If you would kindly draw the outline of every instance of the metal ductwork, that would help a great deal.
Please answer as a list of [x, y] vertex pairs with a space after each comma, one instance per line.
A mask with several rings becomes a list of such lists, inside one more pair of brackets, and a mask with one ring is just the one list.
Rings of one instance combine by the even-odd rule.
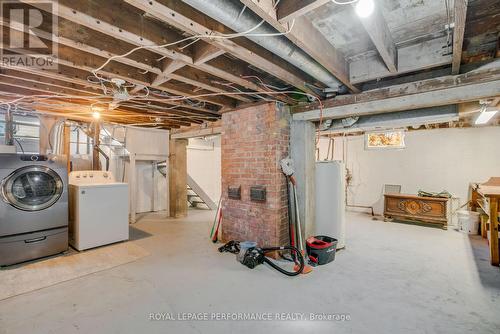
[[58, 120], [52, 127], [49, 132], [49, 144], [51, 151], [52, 154], [57, 155], [62, 155], [64, 151], [64, 134], [65, 120]]
[[[429, 108], [380, 114], [364, 116], [359, 117], [353, 124], [352, 120], [356, 118], [342, 119], [336, 119], [332, 120], [328, 128], [324, 132], [333, 133], [342, 133], [366, 131], [381, 129], [386, 129], [406, 127], [417, 126], [455, 121], [459, 120], [459, 117], [457, 105], [444, 106]], [[348, 123], [352, 123], [348, 126], [345, 125]]]
[[[260, 37], [262, 36], [248, 36], [249, 39], [292, 64], [320, 82], [331, 88], [338, 90], [342, 84], [334, 76], [302, 50], [284, 36]], [[249, 9], [244, 7], [240, 1], [224, 0], [183, 0], [183, 2], [218, 21], [236, 32], [245, 32], [255, 27], [261, 23], [262, 19], [255, 14]], [[256, 29], [249, 34], [275, 34], [279, 32], [266, 22], [265, 22]]]

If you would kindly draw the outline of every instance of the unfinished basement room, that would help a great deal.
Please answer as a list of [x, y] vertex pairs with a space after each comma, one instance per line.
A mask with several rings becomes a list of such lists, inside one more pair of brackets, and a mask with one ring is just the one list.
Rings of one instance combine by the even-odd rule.
[[0, 0], [0, 334], [193, 333], [500, 334], [500, 0]]

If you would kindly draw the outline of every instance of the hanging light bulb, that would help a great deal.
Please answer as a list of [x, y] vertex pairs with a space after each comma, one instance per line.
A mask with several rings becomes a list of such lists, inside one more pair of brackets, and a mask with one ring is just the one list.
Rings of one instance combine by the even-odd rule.
[[362, 18], [365, 18], [369, 16], [373, 13], [375, 6], [374, 1], [372, 0], [359, 0], [357, 4], [356, 5], [355, 10], [357, 15]]
[[95, 120], [99, 120], [101, 116], [101, 115], [98, 111], [94, 111], [92, 114], [92, 116]]

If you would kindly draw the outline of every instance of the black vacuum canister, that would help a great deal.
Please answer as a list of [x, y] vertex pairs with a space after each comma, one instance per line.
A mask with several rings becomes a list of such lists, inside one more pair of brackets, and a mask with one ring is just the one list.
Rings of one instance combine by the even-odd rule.
[[308, 256], [310, 261], [318, 265], [322, 265], [327, 264], [335, 260], [335, 256], [337, 244], [337, 239], [326, 236], [316, 236], [314, 237], [309, 237], [306, 241], [306, 247]]

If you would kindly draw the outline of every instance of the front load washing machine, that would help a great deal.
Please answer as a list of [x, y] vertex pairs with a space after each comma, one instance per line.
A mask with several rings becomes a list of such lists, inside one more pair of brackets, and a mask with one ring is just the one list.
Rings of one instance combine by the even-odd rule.
[[68, 250], [68, 220], [67, 161], [65, 156], [26, 155], [14, 154], [0, 154], [0, 266], [9, 265], [56, 254]]

